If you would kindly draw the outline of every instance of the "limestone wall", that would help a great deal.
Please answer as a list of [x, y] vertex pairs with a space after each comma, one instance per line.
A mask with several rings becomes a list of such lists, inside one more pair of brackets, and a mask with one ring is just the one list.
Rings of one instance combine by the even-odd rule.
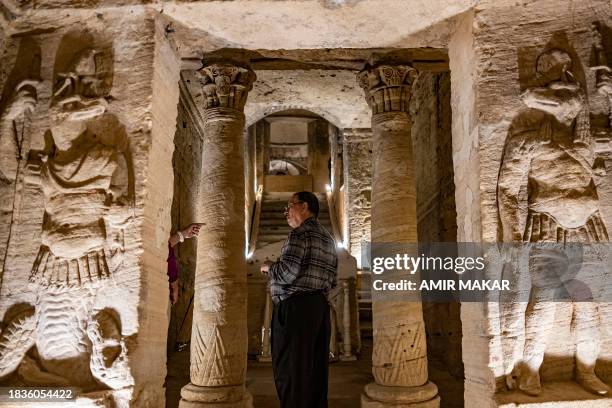
[[[452, 158], [450, 90], [450, 73], [436, 74], [425, 72], [420, 74], [411, 102], [411, 113], [414, 120], [412, 131], [417, 181], [417, 210], [419, 243], [435, 242], [456, 242], [457, 233]], [[423, 308], [427, 334], [429, 362], [439, 361], [451, 373], [459, 378], [463, 378], [463, 366], [461, 356], [461, 331], [460, 308], [458, 303], [425, 303]]]
[[[176, 124], [176, 132], [174, 136], [173, 170], [174, 176], [174, 183], [172, 205], [172, 232], [186, 228], [189, 224], [200, 221], [196, 217], [199, 198], [198, 190], [201, 167], [203, 137], [196, 118], [190, 110], [189, 105], [185, 98], [181, 96]], [[171, 319], [168, 331], [168, 342], [169, 352], [173, 352], [177, 343], [185, 343], [190, 342], [193, 310], [194, 282], [197, 254], [196, 240], [188, 240], [175, 246], [175, 253], [179, 262], [179, 300], [172, 310]], [[201, 232], [206, 233], [206, 225]]]
[[[592, 24], [598, 20], [610, 27], [609, 2], [542, 1], [519, 6], [512, 2], [480, 2], [478, 12], [458, 20], [450, 45], [453, 119], [453, 144], [459, 241], [493, 242], [504, 239], [500, 222], [500, 170], [505, 149], [508, 156], [510, 137], [522, 133], [527, 140], [546, 121], [526, 96], [551, 82], [544, 65], [538, 65], [539, 56], [556, 49], [568, 56], [572, 82], [585, 93], [584, 107], [588, 112], [588, 134], [609, 134], [609, 102], [596, 88], [595, 36]], [[521, 326], [522, 313], [494, 304], [462, 304], [463, 348], [466, 380], [465, 399], [466, 406], [499, 406], [521, 398], [519, 393], [493, 401], [492, 393], [496, 391], [505, 395], [507, 364], [513, 358], [501, 344], [511, 330], [508, 321]], [[574, 378], [577, 329], [572, 319], [572, 304], [559, 302], [556, 307], [554, 326], [548, 329], [546, 351], [540, 373], [545, 388], [536, 402], [557, 401], [567, 398], [592, 400], [603, 406], [608, 403], [568, 382]], [[596, 372], [604, 380], [610, 376], [610, 340], [606, 304], [600, 304], [601, 332], [588, 338], [602, 340]], [[600, 177], [592, 169], [583, 169], [596, 180], [602, 218], [610, 230], [610, 200], [605, 200], [610, 190], [610, 176]], [[552, 160], [546, 166], [547, 177], [561, 177], [556, 183], [557, 188], [566, 188], [565, 172], [570, 171], [564, 163]], [[506, 179], [503, 185], [523, 191], [527, 198], [531, 192], [520, 178]], [[551, 381], [568, 381], [565, 394], [546, 389]], [[609, 148], [598, 142], [593, 144], [596, 150]], [[567, 205], [565, 211], [574, 213], [580, 209]], [[597, 314], [591, 313], [590, 320], [595, 321]], [[604, 164], [609, 168], [609, 158]]]
[[329, 163], [330, 157], [329, 128], [326, 120], [317, 120], [308, 124], [309, 142], [308, 173], [313, 177], [313, 192], [326, 192], [326, 185], [331, 184]]
[[[23, 152], [16, 165], [2, 160], [3, 170], [17, 175], [8, 185], [14, 189], [11, 238], [7, 245], [0, 291], [0, 311], [4, 331], [0, 340], [3, 384], [34, 383], [42, 378], [47, 385], [69, 383], [106, 392], [82, 395], [84, 399], [113, 399], [120, 405], [131, 399], [133, 406], [156, 406], [164, 397], [167, 284], [165, 262], [172, 195], [171, 155], [178, 97], [178, 64], [163, 35], [157, 36], [153, 13], [139, 5], [122, 9], [109, 8], [64, 10], [60, 19], [55, 11], [36, 11], [11, 23], [11, 38], [2, 45], [2, 141], [10, 140], [12, 129], [19, 128], [17, 145]], [[17, 344], [14, 333], [24, 335], [27, 341]], [[24, 353], [36, 345], [37, 355]], [[110, 353], [105, 342], [115, 343]]]
[[343, 159], [345, 187], [345, 202], [344, 206], [347, 225], [348, 251], [358, 260], [358, 265], [361, 265], [361, 243], [370, 242], [370, 229], [371, 189], [372, 153], [371, 129], [343, 129]]

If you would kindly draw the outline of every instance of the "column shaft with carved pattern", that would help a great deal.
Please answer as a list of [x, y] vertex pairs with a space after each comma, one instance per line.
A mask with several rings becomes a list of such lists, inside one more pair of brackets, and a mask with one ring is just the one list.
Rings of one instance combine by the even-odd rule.
[[[373, 243], [402, 243], [417, 244], [416, 184], [411, 134], [411, 119], [408, 112], [413, 83], [417, 76], [417, 71], [408, 65], [381, 65], [367, 68], [357, 75], [373, 113], [372, 119], [373, 143], [371, 238]], [[428, 380], [425, 330], [421, 303], [373, 297], [373, 321], [374, 343], [372, 367], [375, 382], [367, 385], [362, 396], [362, 407], [409, 406], [415, 405], [421, 408], [439, 407], [437, 387]]]
[[245, 387], [247, 348], [247, 299], [244, 224], [244, 182], [243, 131], [245, 120], [243, 111], [247, 96], [256, 75], [249, 69], [227, 64], [215, 64], [203, 68], [200, 72], [203, 98], [204, 142], [200, 185], [198, 222], [206, 223], [198, 239], [198, 255], [196, 268], [190, 370], [191, 383], [182, 388], [180, 408], [210, 406], [230, 408], [252, 407], [252, 398]]

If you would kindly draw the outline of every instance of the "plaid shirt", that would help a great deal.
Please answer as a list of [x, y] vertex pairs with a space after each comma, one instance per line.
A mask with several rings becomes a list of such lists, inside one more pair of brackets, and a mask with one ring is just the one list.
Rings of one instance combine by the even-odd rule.
[[284, 244], [279, 259], [274, 263], [270, 265], [269, 272], [272, 298], [275, 304], [293, 295], [304, 292], [321, 291], [326, 293], [337, 285], [337, 259], [335, 242], [327, 230], [325, 230], [315, 218], [311, 217], [306, 220], [298, 227], [292, 230]]

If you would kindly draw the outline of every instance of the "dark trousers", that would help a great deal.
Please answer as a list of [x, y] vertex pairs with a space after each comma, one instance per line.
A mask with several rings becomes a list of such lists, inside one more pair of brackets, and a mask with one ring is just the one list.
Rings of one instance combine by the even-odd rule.
[[274, 306], [272, 321], [272, 337], [271, 341], [273, 370], [276, 388], [282, 408], [327, 408], [329, 346], [331, 330], [329, 305], [324, 295], [319, 292], [296, 295], [283, 301]]

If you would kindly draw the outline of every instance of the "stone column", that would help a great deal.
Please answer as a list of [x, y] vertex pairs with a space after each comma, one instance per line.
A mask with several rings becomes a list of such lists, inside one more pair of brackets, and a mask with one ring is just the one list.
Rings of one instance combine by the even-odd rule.
[[[364, 90], [368, 103], [372, 110], [373, 152], [372, 184], [371, 237], [372, 243], [417, 243], [416, 186], [411, 137], [411, 119], [408, 112], [413, 83], [417, 76], [417, 71], [408, 65], [379, 65], [367, 68], [358, 74], [358, 80]], [[413, 407], [426, 408], [439, 407], [436, 385], [428, 381], [425, 329], [421, 303], [398, 300], [384, 300], [373, 296], [373, 325], [374, 343], [372, 369], [375, 382], [366, 385], [361, 401], [361, 407]]]
[[198, 256], [196, 269], [190, 368], [191, 383], [182, 388], [180, 408], [210, 406], [232, 408], [252, 407], [252, 398], [245, 387], [245, 380], [247, 360], [247, 300], [244, 219], [244, 210], [243, 131], [245, 120], [243, 111], [248, 93], [256, 76], [250, 69], [228, 64], [212, 64], [199, 71], [202, 85], [203, 101], [201, 108], [204, 121], [204, 142], [199, 196], [200, 200], [198, 221], [206, 224], [203, 232], [198, 239]]

